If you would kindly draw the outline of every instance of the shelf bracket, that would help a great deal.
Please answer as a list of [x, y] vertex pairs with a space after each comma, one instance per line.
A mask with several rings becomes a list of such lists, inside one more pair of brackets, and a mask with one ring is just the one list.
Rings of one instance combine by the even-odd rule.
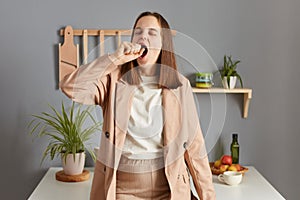
[[247, 118], [248, 117], [248, 113], [250, 101], [252, 97], [252, 90], [247, 91], [249, 92], [244, 93], [244, 103], [243, 107], [244, 105], [243, 114], [243, 118]]
[[243, 118], [247, 118], [248, 117], [248, 113], [250, 101], [252, 97], [252, 89], [246, 88], [236, 88], [232, 89], [216, 88], [202, 89], [198, 88], [194, 88], [192, 89], [194, 93], [211, 93], [215, 94], [218, 93], [223, 94], [221, 93], [228, 94], [243, 94], [244, 101], [243, 104], [243, 115], [242, 113]]

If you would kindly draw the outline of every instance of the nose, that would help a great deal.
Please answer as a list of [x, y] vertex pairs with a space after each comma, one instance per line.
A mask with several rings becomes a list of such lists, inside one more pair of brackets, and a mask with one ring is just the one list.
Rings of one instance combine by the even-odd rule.
[[143, 31], [141, 36], [143, 40], [147, 40], [147, 32], [145, 31]]

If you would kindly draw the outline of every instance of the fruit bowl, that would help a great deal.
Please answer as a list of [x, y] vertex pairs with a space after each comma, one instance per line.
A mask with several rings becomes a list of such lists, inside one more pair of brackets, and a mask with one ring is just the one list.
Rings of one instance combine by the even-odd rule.
[[[212, 174], [216, 175], [223, 174], [223, 173], [224, 172], [219, 169], [215, 167], [214, 166], [214, 162], [210, 162], [209, 165], [210, 163], [210, 168], [212, 172]], [[241, 166], [241, 169], [238, 171], [241, 172], [244, 176], [244, 173], [248, 171], [248, 168]]]

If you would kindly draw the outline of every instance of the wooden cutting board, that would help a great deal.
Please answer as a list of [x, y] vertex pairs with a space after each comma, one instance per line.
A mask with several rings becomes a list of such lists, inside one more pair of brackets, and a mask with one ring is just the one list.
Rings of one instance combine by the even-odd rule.
[[80, 182], [88, 180], [90, 176], [90, 172], [87, 170], [83, 170], [82, 174], [76, 175], [66, 175], [63, 170], [56, 172], [56, 180], [64, 182]]
[[73, 38], [73, 30], [71, 26], [66, 26], [66, 28], [64, 30], [64, 41], [63, 45], [59, 44], [59, 81], [61, 81], [64, 77], [66, 75], [74, 71], [79, 65], [79, 54], [79, 50], [78, 45], [74, 45]]

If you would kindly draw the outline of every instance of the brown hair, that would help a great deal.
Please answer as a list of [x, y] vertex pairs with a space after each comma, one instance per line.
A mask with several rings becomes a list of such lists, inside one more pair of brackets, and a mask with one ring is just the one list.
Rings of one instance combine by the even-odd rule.
[[[179, 81], [176, 62], [173, 45], [172, 34], [168, 23], [159, 13], [153, 12], [142, 12], [137, 18], [133, 27], [134, 30], [137, 23], [142, 17], [149, 16], [154, 16], [158, 21], [162, 29], [162, 48], [159, 56], [157, 62], [160, 66], [159, 77], [159, 81], [158, 83], [160, 88], [166, 88], [173, 89], [178, 87], [182, 85], [180, 81]], [[141, 80], [140, 75], [136, 67], [138, 65], [136, 60], [125, 63], [121, 67], [121, 74], [124, 80], [125, 80], [130, 84], [139, 84]], [[134, 37], [132, 33], [131, 39]]]

